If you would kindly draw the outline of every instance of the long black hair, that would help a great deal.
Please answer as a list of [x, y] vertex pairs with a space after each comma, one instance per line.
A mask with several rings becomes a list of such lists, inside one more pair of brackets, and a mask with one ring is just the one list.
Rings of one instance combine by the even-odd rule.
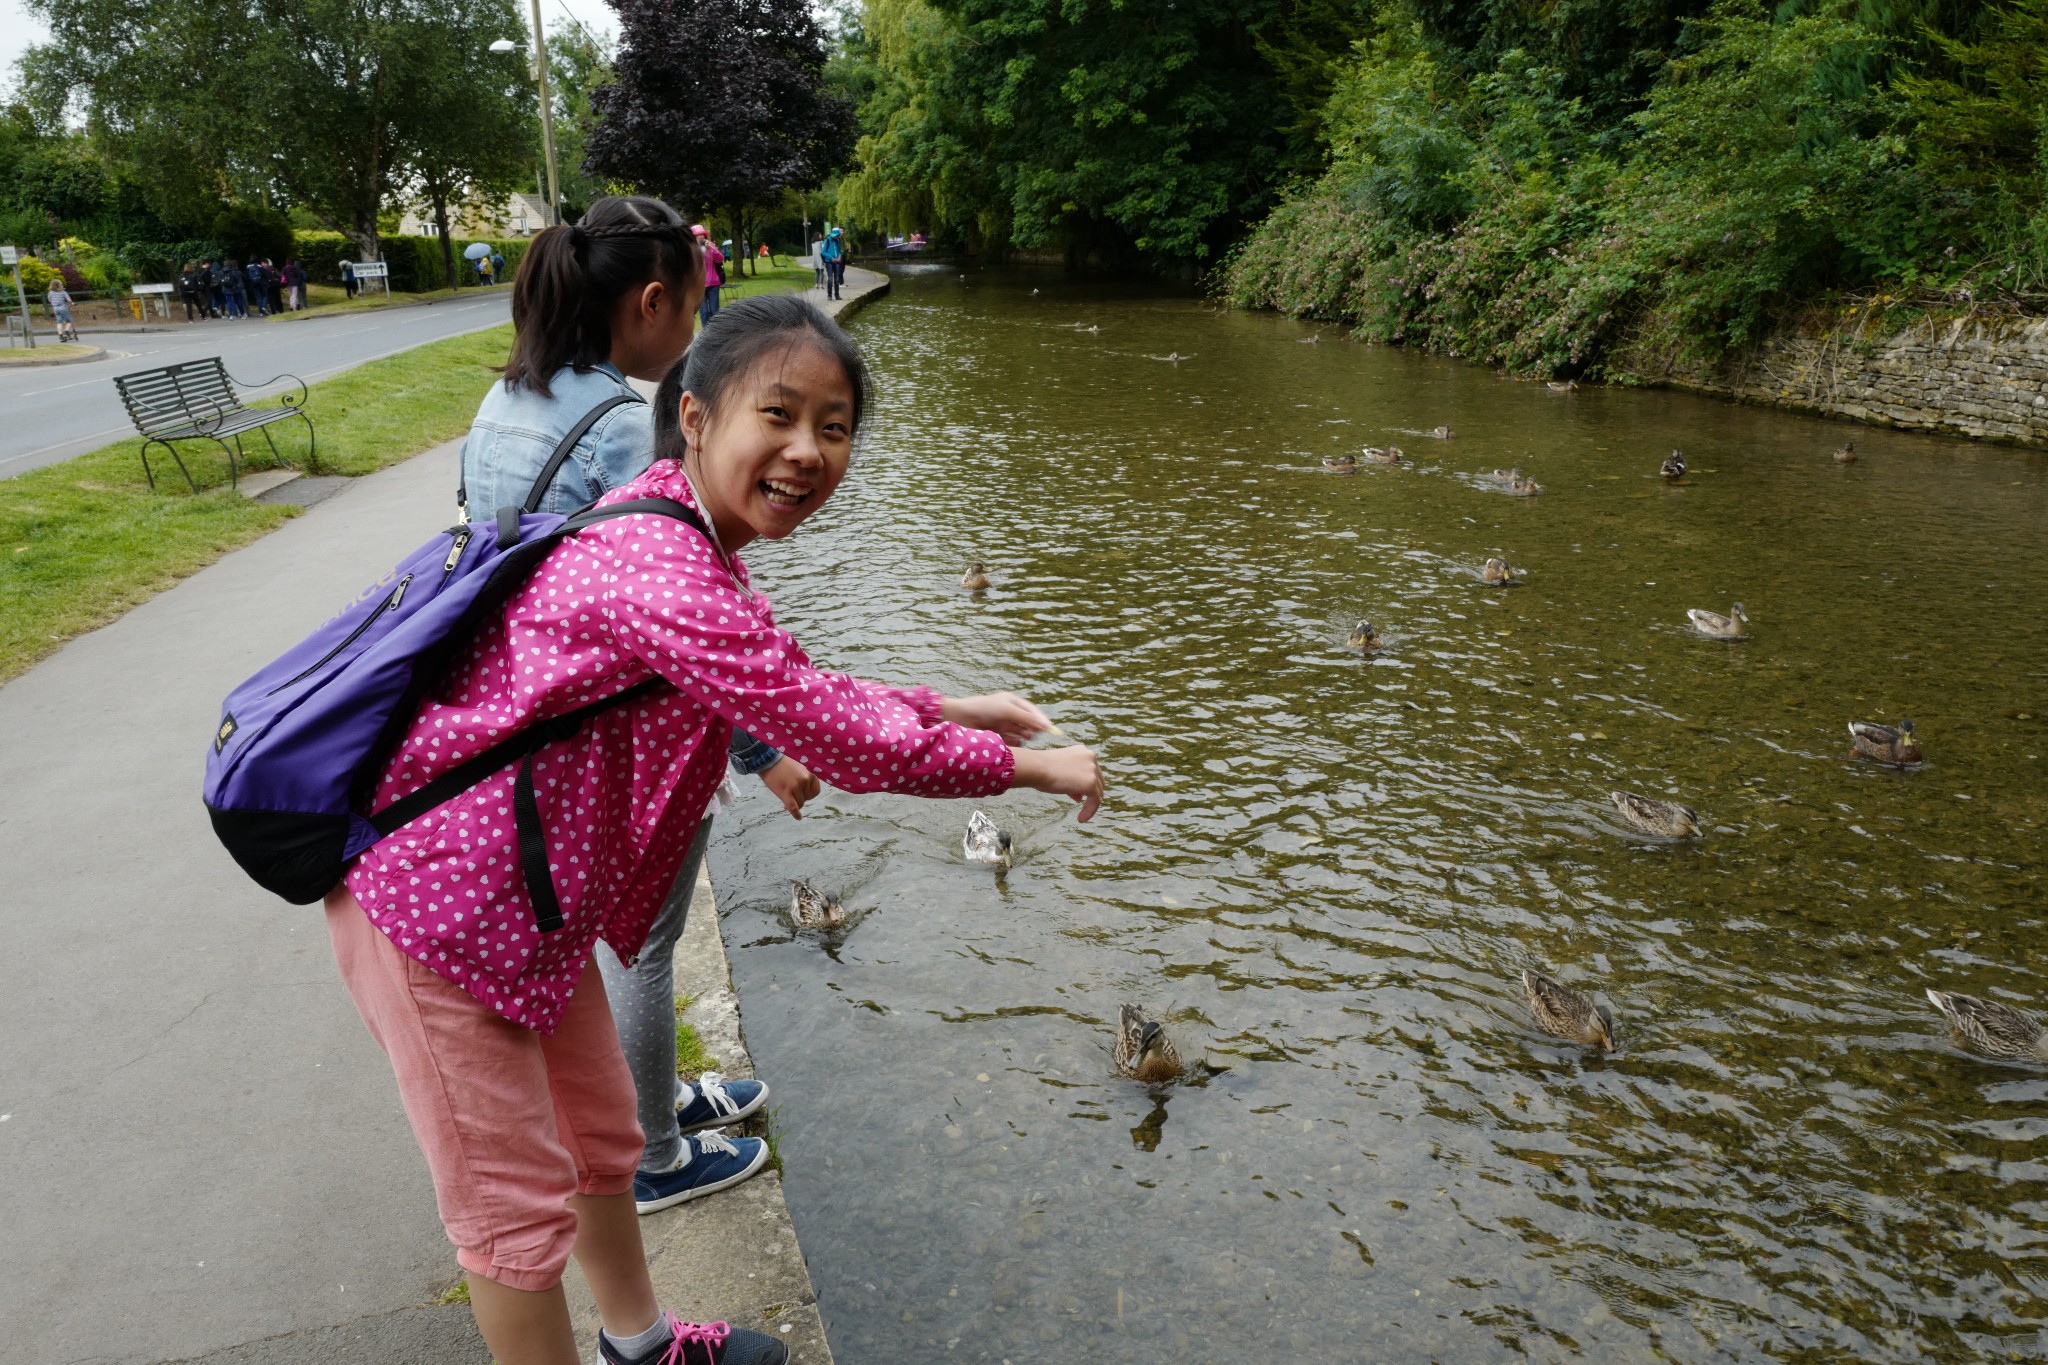
[[511, 307], [516, 336], [503, 375], [508, 388], [527, 387], [546, 398], [549, 378], [566, 365], [583, 373], [608, 359], [612, 348], [611, 317], [615, 302], [628, 291], [654, 280], [683, 295], [702, 274], [701, 254], [682, 216], [661, 200], [643, 196], [609, 196], [596, 199], [578, 223], [547, 228], [534, 238], [518, 270]]
[[688, 444], [680, 422], [680, 401], [686, 391], [714, 413], [731, 388], [765, 355], [776, 348], [806, 343], [815, 345], [840, 365], [853, 395], [849, 434], [857, 434], [864, 410], [868, 385], [866, 364], [849, 336], [813, 304], [795, 293], [750, 297], [722, 308], [696, 337], [687, 353], [665, 375], [654, 396], [655, 459], [683, 460]]

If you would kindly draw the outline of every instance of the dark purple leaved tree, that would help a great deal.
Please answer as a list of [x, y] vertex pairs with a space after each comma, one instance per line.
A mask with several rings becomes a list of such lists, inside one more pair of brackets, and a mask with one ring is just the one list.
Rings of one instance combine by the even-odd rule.
[[622, 21], [615, 81], [591, 94], [597, 121], [587, 139], [585, 169], [594, 175], [629, 183], [671, 202], [687, 215], [718, 211], [731, 215], [744, 243], [746, 209], [774, 204], [786, 190], [815, 188], [849, 156], [857, 132], [851, 105], [821, 93], [825, 38], [808, 0], [609, 0]]

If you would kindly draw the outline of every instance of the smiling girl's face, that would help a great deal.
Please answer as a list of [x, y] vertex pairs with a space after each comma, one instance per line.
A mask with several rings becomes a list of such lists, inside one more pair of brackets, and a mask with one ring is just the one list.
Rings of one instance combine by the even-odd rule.
[[687, 391], [681, 401], [680, 424], [690, 446], [685, 466], [726, 550], [732, 553], [759, 536], [777, 540], [790, 534], [836, 490], [850, 463], [854, 403], [852, 387], [840, 362], [821, 346], [801, 340], [763, 355], [746, 375], [730, 386], [714, 412]]

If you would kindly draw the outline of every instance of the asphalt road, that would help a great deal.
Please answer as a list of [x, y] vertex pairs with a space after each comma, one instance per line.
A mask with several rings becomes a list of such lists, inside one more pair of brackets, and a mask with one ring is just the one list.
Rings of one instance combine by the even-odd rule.
[[[433, 305], [282, 321], [215, 321], [175, 325], [172, 330], [145, 333], [87, 332], [86, 339], [107, 349], [108, 359], [75, 365], [0, 370], [0, 479], [59, 461], [133, 434], [112, 377], [179, 361], [219, 355], [236, 381], [264, 380], [285, 371], [310, 382], [425, 343], [509, 321], [510, 287]], [[284, 383], [237, 390], [256, 398], [292, 387]]]

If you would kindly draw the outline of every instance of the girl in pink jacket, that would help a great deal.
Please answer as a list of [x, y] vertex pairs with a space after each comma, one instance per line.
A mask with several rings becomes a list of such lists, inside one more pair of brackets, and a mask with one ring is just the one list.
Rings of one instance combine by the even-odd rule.
[[645, 1267], [631, 1184], [642, 1146], [633, 1087], [590, 952], [600, 937], [629, 962], [645, 938], [723, 771], [731, 728], [737, 723], [844, 790], [975, 798], [1022, 786], [1073, 797], [1087, 820], [1102, 801], [1102, 774], [1090, 750], [1016, 748], [1049, 725], [1037, 708], [1010, 694], [950, 700], [928, 689], [886, 687], [815, 669], [751, 585], [736, 552], [758, 537], [783, 538], [828, 499], [846, 474], [865, 396], [865, 368], [848, 338], [804, 299], [783, 294], [739, 302], [705, 330], [664, 392], [681, 394], [666, 446], [648, 472], [600, 501], [666, 497], [696, 510], [710, 533], [655, 514], [620, 517], [586, 529], [556, 547], [425, 701], [379, 783], [374, 807], [408, 793], [514, 731], [657, 677], [667, 684], [540, 751], [533, 778], [563, 925], [541, 932], [521, 872], [509, 771], [434, 809], [366, 851], [326, 902], [341, 973], [371, 1031], [392, 1061], [407, 1114], [430, 1164], [442, 1220], [467, 1272], [479, 1329], [501, 1365], [573, 1365], [579, 1358], [559, 1280], [573, 1250], [601, 1310], [600, 1354], [611, 1365], [779, 1365], [787, 1348], [767, 1335], [678, 1321], [657, 1306]]

